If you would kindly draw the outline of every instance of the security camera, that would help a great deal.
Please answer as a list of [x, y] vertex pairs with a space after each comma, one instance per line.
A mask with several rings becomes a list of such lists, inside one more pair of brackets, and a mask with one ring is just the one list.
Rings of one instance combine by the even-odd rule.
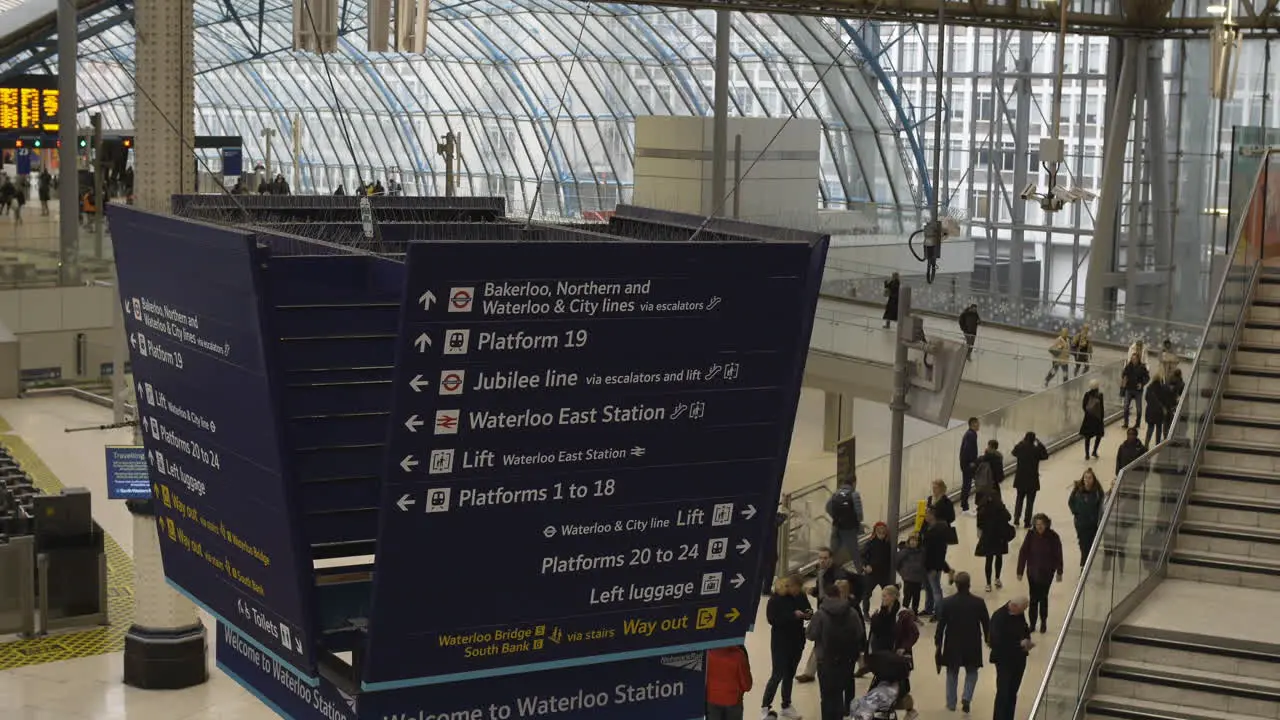
[[1037, 196], [1035, 183], [1028, 183], [1020, 194], [1020, 198], [1024, 200], [1034, 200]]

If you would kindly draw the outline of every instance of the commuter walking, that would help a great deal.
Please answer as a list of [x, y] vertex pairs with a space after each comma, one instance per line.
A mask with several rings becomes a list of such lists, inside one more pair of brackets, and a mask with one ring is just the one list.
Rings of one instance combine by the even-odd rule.
[[1139, 440], [1137, 428], [1128, 428], [1126, 432], [1126, 439], [1117, 450], [1115, 472], [1118, 477], [1122, 470], [1147, 452], [1147, 447]]
[[749, 660], [745, 647], [741, 646], [710, 649], [707, 654], [706, 692], [707, 696], [707, 720], [743, 720], [744, 714], [743, 699], [746, 693], [750, 691], [753, 683]]
[[41, 216], [48, 216], [50, 213], [48, 204], [51, 198], [52, 177], [47, 170], [42, 169], [38, 179], [38, 197], [41, 204]]
[[[1089, 381], [1089, 388], [1082, 398], [1082, 409], [1084, 414], [1081, 424], [1079, 433], [1084, 439], [1085, 459], [1097, 458], [1101, 440], [1105, 433], [1105, 406], [1103, 393], [1099, 388], [1099, 382], [1096, 378]], [[1090, 448], [1092, 440], [1092, 452]]]
[[[836, 563], [831, 549], [827, 547], [819, 547], [817, 553], [817, 573], [814, 586], [809, 592], [819, 603], [827, 596], [826, 592], [828, 588], [838, 588], [839, 581], [847, 579], [845, 571]], [[795, 677], [796, 681], [802, 683], [812, 682], [815, 678], [817, 667], [817, 655], [815, 650], [810, 656], [803, 672]]]
[[903, 589], [902, 593], [904, 606], [917, 616], [920, 612], [920, 594], [926, 579], [925, 561], [919, 533], [912, 533], [903, 544], [899, 547], [896, 561], [898, 573], [902, 580]]
[[1165, 417], [1164, 437], [1168, 439], [1173, 424], [1178, 413], [1178, 407], [1185, 389], [1186, 385], [1180, 368], [1174, 368], [1171, 373], [1165, 377], [1165, 384], [1167, 400], [1166, 405], [1167, 411]]
[[1143, 391], [1150, 379], [1150, 375], [1146, 365], [1142, 362], [1140, 352], [1132, 352], [1122, 371], [1121, 384], [1121, 393], [1123, 400], [1123, 420], [1122, 427], [1129, 427], [1130, 411], [1130, 405], [1136, 401], [1137, 405], [1134, 428], [1141, 424], [1143, 413]]
[[29, 189], [28, 180], [24, 177], [19, 180], [14, 197], [14, 216], [15, 224], [22, 224], [23, 221], [21, 215], [22, 210], [28, 199]]
[[885, 307], [883, 312], [884, 328], [889, 329], [892, 323], [898, 321], [898, 312], [900, 285], [900, 280], [898, 272], [893, 272], [889, 280], [884, 281], [884, 292], [886, 299]]
[[1031, 639], [1031, 632], [1024, 614], [1030, 602], [1024, 596], [1011, 600], [993, 613], [990, 622], [990, 660], [996, 669], [996, 692], [993, 720], [1015, 720], [1017, 697], [1026, 668], [1028, 652], [1036, 646]]
[[1162, 376], [1167, 379], [1177, 370], [1180, 363], [1180, 359], [1176, 353], [1174, 353], [1171, 340], [1167, 339], [1163, 341], [1161, 351], [1159, 358], [1159, 364]]
[[345, 188], [343, 184], [339, 184], [334, 192], [334, 196], [344, 196], [347, 194]]
[[969, 497], [972, 490], [974, 475], [979, 455], [978, 444], [978, 431], [981, 425], [977, 417], [969, 417], [968, 422], [968, 428], [962, 438], [959, 450], [959, 462], [962, 475], [962, 483], [960, 500], [962, 514], [970, 514]]
[[[958, 698], [964, 713], [969, 712], [982, 661], [984, 642], [989, 642], [989, 613], [983, 600], [971, 594], [970, 588], [971, 582], [968, 572], [959, 572], [955, 577], [956, 591], [940, 609], [935, 634], [935, 661], [938, 667], [946, 669], [946, 703], [948, 710], [955, 711]], [[962, 668], [966, 671], [963, 693], [957, 698], [958, 674]]]
[[1063, 551], [1060, 537], [1051, 527], [1051, 519], [1046, 515], [1041, 513], [1034, 516], [1032, 529], [1026, 533], [1019, 553], [1017, 573], [1020, 581], [1025, 576], [1028, 582], [1030, 599], [1029, 622], [1033, 627], [1039, 617], [1039, 631], [1044, 634], [1047, 629], [1048, 599], [1051, 585], [1055, 577], [1060, 583], [1063, 576]]
[[988, 441], [986, 449], [983, 454], [978, 460], [974, 475], [974, 494], [979, 501], [983, 495], [989, 493], [1000, 494], [1000, 486], [1005, 477], [1003, 456], [999, 449], [999, 444], [997, 440], [993, 439]]
[[771, 628], [770, 644], [772, 668], [770, 677], [765, 687], [762, 702], [762, 717], [767, 717], [772, 711], [772, 706], [775, 695], [781, 688], [781, 717], [790, 719], [799, 718], [800, 714], [792, 706], [793, 677], [797, 670], [805, 647], [805, 622], [813, 616], [812, 607], [803, 591], [800, 576], [791, 576], [775, 582], [772, 593], [766, 605], [766, 616]]
[[894, 569], [891, 565], [892, 548], [889, 543], [887, 523], [877, 522], [873, 528], [872, 536], [863, 548], [861, 558], [863, 570], [863, 586], [861, 590], [862, 611], [864, 616], [870, 613], [870, 593], [877, 588], [891, 588], [894, 584]]
[[1163, 441], [1166, 419], [1173, 413], [1168, 407], [1168, 391], [1164, 381], [1162, 368], [1157, 367], [1145, 389], [1144, 397], [1145, 401], [1145, 409], [1144, 418], [1147, 424], [1144, 444], [1150, 446], [1153, 433], [1157, 444]]
[[981, 321], [976, 304], [971, 304], [958, 316], [958, 323], [964, 335], [967, 346], [967, 356], [971, 358], [976, 340], [977, 331]]
[[825, 595], [806, 632], [807, 638], [813, 641], [816, 655], [822, 720], [842, 720], [855, 696], [854, 675], [856, 660], [865, 653], [866, 639], [863, 619], [847, 598], [842, 597], [837, 586], [825, 589]]
[[943, 593], [941, 577], [944, 573], [951, 577], [953, 571], [946, 560], [947, 550], [954, 532], [953, 528], [939, 520], [934, 510], [926, 510], [926, 524], [922, 533], [922, 540], [926, 578], [926, 606], [924, 614], [933, 616], [935, 621], [943, 603]]
[[1016, 531], [1011, 523], [1012, 519], [1007, 508], [997, 492], [979, 497], [976, 523], [980, 535], [974, 555], [985, 559], [985, 591], [991, 593], [993, 582], [996, 588], [1003, 588], [1001, 577], [1004, 556], [1008, 554], [1010, 541], [1015, 537]]
[[1070, 363], [1072, 356], [1071, 343], [1068, 328], [1062, 328], [1059, 334], [1050, 345], [1048, 351], [1051, 357], [1051, 367], [1044, 380], [1044, 385], [1046, 388], [1061, 370], [1063, 383], [1070, 379]]
[[16, 187], [6, 174], [0, 181], [0, 207], [3, 207], [5, 213], [7, 214], [10, 208], [13, 207], [17, 193]]
[[1090, 369], [1093, 348], [1090, 335], [1090, 327], [1084, 323], [1072, 338], [1071, 343], [1071, 348], [1074, 361], [1074, 376], [1079, 377], [1083, 372], [1087, 373]]
[[1083, 568], [1100, 525], [1105, 499], [1105, 494], [1092, 468], [1087, 468], [1079, 479], [1074, 485], [1068, 500], [1069, 508], [1072, 514], [1080, 552], [1080, 567]]
[[831, 520], [832, 527], [830, 545], [834, 552], [838, 564], [843, 565], [851, 561], [856, 562], [860, 557], [859, 540], [863, 530], [864, 516], [862, 499], [853, 482], [844, 482], [827, 502], [826, 510]]
[[[1035, 498], [1040, 489], [1039, 467], [1041, 462], [1048, 459], [1047, 449], [1038, 439], [1034, 432], [1028, 431], [1023, 438], [1014, 448], [1012, 453], [1017, 463], [1014, 481], [1014, 488], [1016, 492], [1015, 507], [1012, 520], [1015, 524], [1023, 517], [1023, 526], [1029, 529], [1034, 511]], [[1025, 515], [1022, 513], [1025, 501]]]

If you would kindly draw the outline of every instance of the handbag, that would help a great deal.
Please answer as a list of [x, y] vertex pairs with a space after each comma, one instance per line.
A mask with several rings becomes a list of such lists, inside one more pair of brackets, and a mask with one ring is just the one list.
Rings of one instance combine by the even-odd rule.
[[956, 529], [951, 525], [947, 523], [946, 529], [947, 545], [958, 545], [959, 543], [958, 535]]

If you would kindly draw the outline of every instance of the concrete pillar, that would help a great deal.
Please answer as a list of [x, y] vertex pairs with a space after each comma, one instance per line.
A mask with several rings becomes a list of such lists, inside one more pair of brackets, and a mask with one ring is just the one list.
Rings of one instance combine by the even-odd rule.
[[126, 502], [133, 518], [135, 611], [134, 621], [125, 638], [124, 663], [124, 683], [134, 687], [153, 690], [180, 689], [204, 683], [208, 678], [206, 661], [207, 651], [206, 631], [193, 604], [165, 583], [156, 517], [151, 500], [131, 500]]
[[[148, 211], [169, 213], [172, 194], [192, 192], [195, 184], [194, 115], [193, 0], [138, 0], [135, 4], [136, 47], [135, 176], [135, 205]], [[124, 683], [144, 689], [179, 689], [207, 681], [206, 633], [193, 604], [165, 583], [156, 518], [151, 501], [128, 501], [134, 522], [135, 619], [126, 637], [124, 657]]]
[[194, 188], [196, 165], [193, 151], [195, 134], [193, 31], [193, 0], [138, 0], [135, 5], [136, 43], [136, 81], [140, 89], [136, 95], [135, 126], [135, 205], [149, 211], [169, 213], [171, 196], [176, 193], [190, 193]]
[[835, 392], [824, 392], [823, 450], [827, 452], [835, 452], [839, 442], [853, 433], [854, 398]]
[[1169, 177], [1168, 128], [1165, 115], [1166, 101], [1165, 96], [1163, 42], [1147, 41], [1146, 46], [1147, 79], [1146, 88], [1147, 96], [1145, 106], [1146, 110], [1151, 208], [1151, 226], [1155, 242], [1154, 250], [1156, 270], [1166, 278], [1154, 286], [1154, 316], [1171, 320], [1173, 285], [1173, 243], [1171, 187]]
[[[1020, 193], [1028, 183], [1028, 167], [1030, 123], [1032, 102], [1030, 73], [1034, 48], [1031, 33], [1027, 31], [1019, 31], [1019, 50], [1015, 77], [1016, 97], [1014, 137], [1014, 152], [1015, 161], [1013, 190]], [[1023, 266], [1026, 245], [1025, 241], [1026, 201], [1011, 194], [1012, 200], [1012, 219], [1013, 229], [1011, 235], [1009, 278], [1011, 300], [1020, 303], [1029, 297], [1024, 287]], [[1051, 248], [1047, 243], [1045, 252], [1046, 264], [1051, 254]]]
[[1118, 79], [1109, 98], [1109, 114], [1107, 118], [1105, 143], [1103, 149], [1103, 168], [1095, 227], [1088, 259], [1085, 294], [1085, 310], [1090, 313], [1110, 310], [1112, 305], [1108, 300], [1108, 289], [1115, 286], [1115, 282], [1109, 278], [1115, 266], [1115, 247], [1119, 218], [1120, 200], [1123, 189], [1126, 149], [1133, 117], [1133, 105], [1137, 75], [1138, 55], [1138, 40], [1126, 39], [1123, 43], [1124, 51]]

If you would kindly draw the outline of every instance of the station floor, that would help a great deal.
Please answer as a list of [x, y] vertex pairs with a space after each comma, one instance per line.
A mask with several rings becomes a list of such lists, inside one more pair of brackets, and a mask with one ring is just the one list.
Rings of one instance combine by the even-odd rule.
[[[121, 683], [122, 663], [117, 636], [105, 630], [97, 643], [62, 642], [70, 659], [28, 665], [22, 652], [6, 652], [0, 643], [0, 716], [7, 720], [262, 720], [277, 717], [217, 670], [210, 659], [211, 681], [199, 687], [175, 692], [148, 692], [126, 687]], [[0, 429], [0, 441], [12, 444], [17, 437], [43, 464], [39, 471], [59, 478], [64, 485], [88, 487], [95, 495], [94, 516], [127, 555], [131, 550], [131, 519], [121, 502], [105, 500], [103, 445], [130, 443], [128, 431], [64, 432], [69, 428], [88, 427], [110, 422], [110, 411], [72, 398], [51, 397], [0, 402], [0, 414], [10, 427]], [[1038, 638], [1022, 689], [1018, 718], [1026, 718], [1078, 574], [1076, 544], [1065, 500], [1071, 484], [1086, 466], [1075, 445], [1054, 456], [1043, 467], [1043, 486], [1037, 509], [1050, 514], [1063, 538], [1068, 566], [1064, 583], [1055, 584], [1051, 592], [1050, 632]], [[786, 486], [798, 487], [833, 473], [835, 459], [821, 450], [822, 394], [806, 392], [796, 427]], [[982, 593], [981, 562], [971, 553], [977, 541], [973, 518], [963, 517], [957, 522], [961, 544], [953, 549], [949, 559], [956, 568], [975, 572], [975, 587], [993, 609], [1025, 589], [1016, 582], [1012, 554], [1004, 573], [1005, 588], [988, 594]], [[913, 682], [917, 706], [925, 720], [950, 716], [943, 705], [944, 677], [934, 673], [932, 665], [932, 626], [925, 624], [917, 651], [918, 666]], [[769, 642], [762, 602], [756, 631], [747, 636], [756, 688], [747, 698], [747, 718], [759, 717], [759, 697], [769, 674]], [[972, 710], [973, 717], [990, 717], [994, 692], [994, 671], [988, 667], [982, 671]], [[806, 718], [818, 719], [818, 696], [815, 684], [796, 685], [795, 706]], [[1099, 475], [1108, 480], [1120, 432], [1114, 428], [1104, 443]]]

